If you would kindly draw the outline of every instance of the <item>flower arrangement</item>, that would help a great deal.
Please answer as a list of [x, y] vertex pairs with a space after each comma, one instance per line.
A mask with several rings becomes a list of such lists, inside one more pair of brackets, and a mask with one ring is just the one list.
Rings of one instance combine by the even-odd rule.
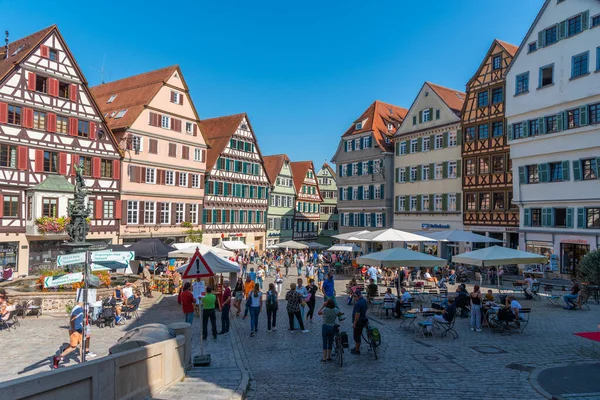
[[69, 217], [41, 217], [36, 219], [35, 223], [38, 229], [41, 234], [52, 233], [61, 233], [65, 232], [66, 227], [69, 221]]

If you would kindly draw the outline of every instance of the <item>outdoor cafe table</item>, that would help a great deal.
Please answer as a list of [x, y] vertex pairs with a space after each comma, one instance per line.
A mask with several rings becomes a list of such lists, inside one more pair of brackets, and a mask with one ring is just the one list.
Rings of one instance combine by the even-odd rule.
[[442, 314], [444, 310], [432, 308], [415, 308], [407, 311], [407, 313], [412, 314], [419, 314], [429, 312], [437, 314]]

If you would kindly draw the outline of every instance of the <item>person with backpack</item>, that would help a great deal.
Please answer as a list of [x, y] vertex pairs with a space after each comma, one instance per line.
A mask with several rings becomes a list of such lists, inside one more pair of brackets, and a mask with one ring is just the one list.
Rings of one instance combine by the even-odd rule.
[[267, 332], [276, 331], [276, 323], [278, 307], [278, 293], [275, 289], [275, 285], [271, 282], [269, 285], [269, 290], [267, 291], [266, 298], [267, 323], [268, 324], [267, 328]]
[[286, 277], [288, 277], [289, 271], [289, 269], [291, 265], [291, 261], [288, 255], [286, 255], [284, 260], [285, 276]]

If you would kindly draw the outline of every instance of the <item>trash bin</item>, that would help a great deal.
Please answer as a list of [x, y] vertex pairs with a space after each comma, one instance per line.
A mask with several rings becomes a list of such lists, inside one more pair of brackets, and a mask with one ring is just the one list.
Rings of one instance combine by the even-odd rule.
[[115, 354], [142, 347], [146, 345], [151, 344], [170, 339], [175, 338], [176, 336], [173, 330], [162, 324], [147, 324], [134, 329], [126, 334], [118, 340], [116, 345], [112, 346], [109, 350], [109, 354]]

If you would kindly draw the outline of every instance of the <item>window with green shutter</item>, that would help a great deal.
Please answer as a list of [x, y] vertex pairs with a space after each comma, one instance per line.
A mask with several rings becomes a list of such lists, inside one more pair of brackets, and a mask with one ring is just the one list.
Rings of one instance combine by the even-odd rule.
[[435, 195], [431, 194], [429, 196], [429, 211], [433, 211], [434, 209], [434, 196]]
[[531, 209], [525, 208], [524, 211], [524, 226], [529, 227], [531, 226]]
[[422, 138], [417, 138], [417, 152], [422, 152]]
[[526, 170], [525, 166], [520, 166], [518, 167], [519, 179], [519, 184], [526, 184], [527, 182], [526, 174]]
[[568, 161], [562, 161], [562, 180], [565, 181], [569, 181], [570, 179], [570, 162]]
[[422, 179], [422, 168], [421, 166], [417, 166], [417, 176], [416, 180], [419, 181], [423, 180]]
[[443, 179], [444, 179], [448, 178], [448, 162], [443, 162], [442, 165], [442, 175]]
[[574, 226], [574, 208], [567, 208], [566, 213], [566, 227], [569, 228], [573, 228]]
[[462, 207], [461, 198], [462, 194], [461, 193], [457, 193], [456, 196], [456, 209], [458, 212], [462, 212]]
[[384, 190], [384, 184], [381, 184], [380, 189], [380, 197], [381, 199], [385, 199]]
[[364, 199], [363, 196], [363, 186], [359, 186], [358, 189], [358, 198], [359, 200], [363, 200]]
[[358, 162], [358, 174], [359, 176], [363, 174], [362, 167], [362, 162]]
[[369, 199], [374, 199], [374, 185], [370, 185], [369, 188]]
[[579, 181], [582, 180], [582, 165], [581, 160], [574, 160], [572, 161], [573, 167], [573, 171], [574, 179], [575, 181]]
[[416, 125], [417, 123], [417, 117], [415, 116], [412, 117], [413, 123], [413, 125]]
[[410, 199], [410, 196], [405, 195], [404, 198], [404, 211], [409, 211], [410, 204], [409, 206]]
[[447, 211], [448, 209], [448, 194], [444, 193], [443, 195], [442, 193], [442, 211]]
[[577, 209], [577, 228], [586, 228], [586, 208], [582, 207], [581, 207]]
[[549, 164], [547, 163], [543, 163], [538, 165], [539, 182], [549, 182]]
[[447, 148], [449, 145], [449, 132], [445, 132], [444, 134], [443, 132], [443, 148]]
[[422, 195], [417, 195], [417, 200], [416, 209], [417, 211], [421, 211], [422, 201]]

